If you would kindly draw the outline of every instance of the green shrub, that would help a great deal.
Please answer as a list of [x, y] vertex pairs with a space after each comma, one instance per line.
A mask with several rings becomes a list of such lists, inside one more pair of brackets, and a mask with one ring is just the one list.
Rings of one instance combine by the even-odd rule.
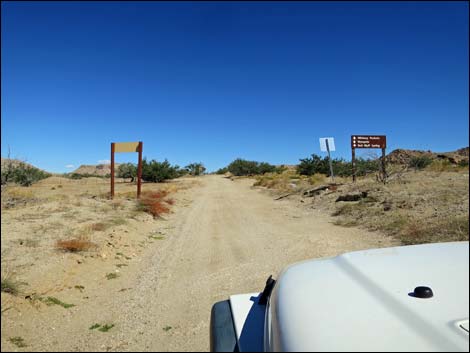
[[75, 180], [79, 180], [83, 178], [95, 177], [98, 178], [110, 178], [110, 174], [103, 175], [87, 173], [68, 173], [63, 175], [64, 177]]
[[[313, 153], [311, 158], [300, 159], [300, 163], [297, 167], [297, 172], [301, 175], [305, 175], [310, 176], [316, 174], [324, 174], [330, 177], [329, 157], [325, 157], [323, 158]], [[376, 172], [380, 170], [380, 159], [372, 159], [356, 158], [356, 176], [363, 176], [370, 173]], [[341, 159], [332, 159], [333, 172], [337, 176], [347, 177], [353, 174], [352, 162]]]
[[137, 167], [135, 164], [129, 163], [124, 163], [119, 165], [117, 172], [117, 177], [122, 178], [131, 178], [131, 183], [133, 182], [137, 175]]
[[260, 162], [244, 160], [245, 159], [238, 158], [232, 162], [227, 166], [227, 170], [231, 173], [236, 176], [243, 176], [264, 174], [270, 172], [277, 171], [275, 166], [265, 162]]
[[1, 183], [4, 184], [8, 182], [11, 182], [19, 184], [23, 186], [29, 186], [38, 181], [46, 178], [52, 175], [51, 174], [34, 167], [26, 165], [25, 163], [20, 163], [16, 165], [10, 164], [3, 168], [1, 172]]
[[427, 156], [413, 156], [408, 163], [408, 166], [417, 170], [423, 169], [429, 165], [433, 162], [432, 158], [431, 158]]
[[165, 158], [164, 162], [158, 162], [152, 159], [149, 163], [145, 158], [142, 162], [142, 178], [144, 181], [155, 182], [161, 182], [165, 180], [177, 178], [183, 174], [183, 173], [178, 165], [172, 166]]
[[276, 166], [270, 164], [265, 162], [260, 162], [258, 165], [258, 173], [256, 174], [262, 174], [274, 172], [276, 171]]
[[229, 168], [226, 167], [218, 169], [215, 173], [220, 175], [224, 174], [228, 172], [228, 169]]
[[300, 163], [297, 167], [297, 172], [301, 175], [305, 175], [309, 176], [317, 173], [329, 175], [330, 174], [328, 157], [322, 159], [321, 157], [315, 154], [311, 154], [311, 158], [300, 159]]

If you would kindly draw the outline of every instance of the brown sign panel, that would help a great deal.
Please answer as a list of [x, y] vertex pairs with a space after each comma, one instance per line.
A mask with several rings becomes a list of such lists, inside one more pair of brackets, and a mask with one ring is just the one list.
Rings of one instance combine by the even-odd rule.
[[139, 152], [139, 150], [140, 142], [123, 142], [119, 143], [115, 143], [115, 152]]
[[351, 138], [351, 148], [382, 148], [382, 149], [386, 148], [386, 136], [384, 135], [352, 135]]

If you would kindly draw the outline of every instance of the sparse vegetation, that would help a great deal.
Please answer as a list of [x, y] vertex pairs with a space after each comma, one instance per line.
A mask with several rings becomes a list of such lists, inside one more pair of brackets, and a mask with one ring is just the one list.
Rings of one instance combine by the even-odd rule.
[[228, 172], [228, 168], [227, 167], [224, 167], [219, 169], [214, 173], [221, 175], [224, 174]]
[[23, 162], [19, 162], [15, 163], [11, 160], [7, 160], [7, 162], [2, 166], [1, 171], [1, 185], [6, 184], [11, 182], [18, 184], [22, 186], [29, 186], [38, 181], [46, 178], [52, 175], [51, 174], [29, 165]]
[[53, 305], [57, 305], [62, 306], [62, 307], [67, 309], [75, 306], [76, 305], [72, 304], [65, 303], [54, 297], [49, 296], [46, 298], [41, 298], [43, 297], [37, 298], [44, 303], [49, 306]]
[[106, 274], [106, 276], [105, 276], [108, 280], [117, 278], [118, 276], [118, 274], [113, 272], [111, 273]]
[[334, 223], [343, 226], [361, 226], [373, 230], [377, 230], [394, 237], [406, 245], [439, 242], [468, 240], [469, 234], [468, 221], [468, 180], [457, 177], [451, 178], [439, 179], [438, 175], [425, 168], [416, 172], [408, 172], [402, 175], [401, 179], [395, 179], [384, 185], [364, 180], [358, 190], [369, 190], [369, 195], [359, 201], [337, 203], [331, 215], [339, 218]]
[[21, 348], [27, 347], [26, 343], [25, 343], [23, 338], [19, 336], [14, 336], [16, 337], [11, 337], [10, 336], [9, 341], [18, 347]]
[[168, 205], [173, 203], [173, 200], [164, 200], [168, 193], [165, 189], [160, 191], [142, 193], [141, 198], [138, 200], [137, 209], [151, 214], [154, 218], [159, 217], [163, 214], [170, 212]]
[[17, 295], [19, 292], [19, 288], [20, 282], [16, 281], [9, 277], [2, 277], [1, 280], [1, 292], [8, 293], [13, 295]]
[[116, 325], [112, 324], [105, 324], [103, 325], [101, 324], [96, 323], [89, 327], [89, 331], [90, 330], [98, 329], [98, 331], [103, 332], [107, 332]]
[[[310, 158], [301, 159], [297, 169], [298, 174], [310, 176], [316, 174], [322, 174], [330, 176], [329, 158], [325, 157], [323, 158], [313, 153]], [[374, 173], [380, 170], [380, 159], [376, 158], [356, 158], [356, 176], [364, 176], [371, 173]], [[341, 159], [332, 159], [332, 165], [335, 176], [346, 177], [352, 176], [353, 173], [352, 162]]]
[[96, 231], [104, 231], [106, 228], [106, 224], [105, 224], [101, 222], [97, 223], [93, 223], [91, 226], [91, 230]]
[[90, 241], [86, 239], [80, 238], [75, 238], [77, 239], [62, 240], [58, 240], [56, 243], [56, 248], [67, 252], [76, 252], [85, 251], [90, 249], [96, 247], [96, 244], [95, 244]]
[[106, 324], [101, 327], [97, 329], [99, 330], [97, 331], [104, 332], [108, 332], [111, 328], [115, 326], [114, 324]]
[[435, 160], [428, 164], [427, 166], [427, 170], [437, 172], [454, 171], [458, 171], [458, 165], [456, 165], [452, 164], [449, 160], [445, 159], [440, 159], [442, 160]]
[[172, 326], [167, 326], [163, 327], [163, 330], [166, 332], [172, 329]]
[[431, 157], [424, 155], [420, 155], [422, 156], [412, 156], [408, 164], [409, 167], [414, 169], [417, 170], [423, 169], [432, 163], [433, 161]]

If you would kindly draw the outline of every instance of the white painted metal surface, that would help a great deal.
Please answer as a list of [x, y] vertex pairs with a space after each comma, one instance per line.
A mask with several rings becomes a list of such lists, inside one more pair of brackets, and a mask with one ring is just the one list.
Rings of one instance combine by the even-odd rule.
[[[334, 258], [313, 260], [295, 264], [285, 269], [278, 278], [271, 300], [271, 336], [265, 348], [272, 351], [469, 351], [469, 337], [464, 328], [469, 316], [469, 242], [458, 242], [387, 248], [348, 253]], [[409, 295], [418, 286], [428, 286], [434, 291], [434, 297], [426, 299], [415, 298]]]
[[335, 151], [335, 147], [334, 138], [332, 137], [324, 137], [326, 138], [321, 138], [319, 139], [320, 143], [320, 147], [321, 151], [326, 152], [327, 152], [328, 149], [327, 148], [326, 142], [328, 139], [328, 147], [330, 151]]

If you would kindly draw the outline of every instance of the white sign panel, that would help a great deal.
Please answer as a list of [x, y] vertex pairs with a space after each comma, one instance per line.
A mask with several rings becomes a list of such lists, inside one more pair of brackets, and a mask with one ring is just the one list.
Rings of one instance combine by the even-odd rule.
[[320, 138], [320, 147], [321, 151], [327, 152], [326, 140], [328, 140], [328, 146], [330, 151], [335, 151], [335, 149], [334, 138], [330, 137], [325, 137], [327, 138]]

